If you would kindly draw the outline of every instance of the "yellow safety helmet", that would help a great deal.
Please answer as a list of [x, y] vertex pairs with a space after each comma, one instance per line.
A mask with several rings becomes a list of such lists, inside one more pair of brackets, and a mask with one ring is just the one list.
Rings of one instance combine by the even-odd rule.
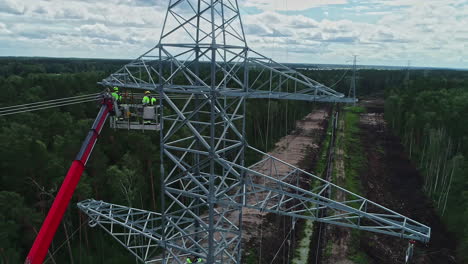
[[114, 91], [119, 91], [119, 88], [115, 86], [113, 88]]
[[150, 94], [150, 91], [145, 91], [145, 94]]

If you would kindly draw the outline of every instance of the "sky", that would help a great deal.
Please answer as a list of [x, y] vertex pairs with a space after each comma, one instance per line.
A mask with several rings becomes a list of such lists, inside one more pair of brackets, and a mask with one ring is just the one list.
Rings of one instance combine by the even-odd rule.
[[[238, 0], [249, 47], [280, 62], [340, 64], [350, 64], [353, 55], [358, 55], [358, 64], [404, 66], [410, 62], [411, 66], [468, 68], [468, 0]], [[169, 0], [0, 0], [0, 56], [80, 57], [85, 58], [116, 58], [129, 59], [136, 58], [158, 42]]]

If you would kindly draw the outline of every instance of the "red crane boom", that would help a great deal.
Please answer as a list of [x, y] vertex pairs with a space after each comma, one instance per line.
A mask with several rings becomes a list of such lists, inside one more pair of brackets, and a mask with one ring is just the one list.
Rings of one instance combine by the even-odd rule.
[[68, 172], [53, 203], [25, 261], [26, 264], [39, 264], [43, 262], [54, 236], [78, 183], [99, 135], [109, 115], [113, 108], [113, 102], [111, 98], [104, 98], [102, 102], [101, 108], [80, 150], [68, 171]]

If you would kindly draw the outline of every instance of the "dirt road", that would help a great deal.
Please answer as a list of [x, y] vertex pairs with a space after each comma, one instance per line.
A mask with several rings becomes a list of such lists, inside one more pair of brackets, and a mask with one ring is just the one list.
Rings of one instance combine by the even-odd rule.
[[[257, 261], [253, 263], [272, 263], [285, 263], [287, 258], [291, 258], [303, 221], [299, 221], [290, 235], [291, 226], [291, 219], [288, 217], [283, 217], [247, 208], [243, 210], [243, 239], [245, 243], [245, 257], [243, 263], [247, 263], [245, 259], [253, 258]], [[269, 154], [299, 168], [309, 171], [313, 168], [320, 149], [320, 145], [323, 140], [329, 116], [329, 110], [325, 109], [317, 109], [310, 113], [303, 119], [297, 122], [296, 127], [294, 131], [277, 142], [274, 149], [267, 154]], [[285, 167], [277, 167], [278, 175], [284, 175], [288, 173], [289, 168]], [[308, 182], [301, 182], [302, 187], [307, 188], [310, 186]], [[282, 245], [284, 238], [290, 234], [288, 241]], [[253, 170], [262, 171], [261, 167]]]

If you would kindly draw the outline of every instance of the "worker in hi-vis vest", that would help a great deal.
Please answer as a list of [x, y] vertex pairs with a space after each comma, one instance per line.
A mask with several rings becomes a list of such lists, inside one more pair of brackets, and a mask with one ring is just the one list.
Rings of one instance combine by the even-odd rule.
[[150, 91], [145, 91], [145, 94], [142, 100], [142, 104], [145, 106], [150, 105], [151, 102]]
[[194, 256], [187, 258], [186, 263], [190, 263], [188, 264], [195, 263], [202, 263], [202, 259], [198, 257]]
[[112, 98], [117, 102], [120, 103], [122, 99], [122, 97], [120, 93], [119, 92], [119, 88], [117, 87], [113, 87], [113, 92], [111, 94]]
[[[112, 91], [111, 95], [113, 99], [116, 103], [117, 108], [119, 108], [119, 110], [122, 110], [120, 106], [120, 104], [122, 100], [122, 96], [119, 91], [119, 88], [115, 86], [113, 88], [113, 93]], [[123, 116], [121, 114], [118, 118], [119, 120], [123, 120]]]
[[146, 119], [147, 117], [145, 119], [146, 113], [145, 115], [146, 111], [154, 111], [154, 107], [153, 110], [150, 110], [150, 106], [154, 105], [153, 104], [153, 99], [151, 95], [150, 91], [145, 91], [145, 94], [142, 100], [143, 110], [143, 114], [144, 124], [151, 124], [153, 120], [151, 119]]

